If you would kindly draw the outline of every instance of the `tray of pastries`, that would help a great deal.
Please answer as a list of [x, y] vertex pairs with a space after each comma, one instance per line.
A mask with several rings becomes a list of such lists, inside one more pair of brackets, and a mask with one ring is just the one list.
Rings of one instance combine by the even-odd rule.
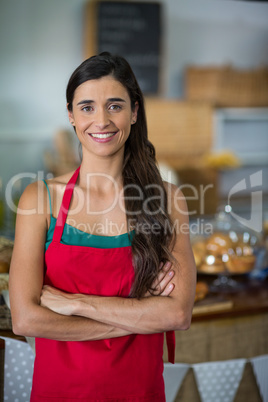
[[198, 272], [203, 274], [220, 275], [218, 274], [235, 275], [239, 275], [251, 272], [256, 266], [259, 244], [259, 238], [252, 232], [238, 223], [228, 214], [221, 212], [211, 222], [211, 230], [209, 234], [199, 234], [192, 237], [192, 248]]
[[228, 233], [216, 232], [209, 237], [200, 239], [194, 242], [192, 246], [195, 260], [198, 272], [208, 274], [230, 273], [231, 274], [243, 274], [251, 271], [255, 268], [256, 257], [253, 244], [251, 246], [249, 239], [243, 239], [243, 235], [239, 235], [232, 239]]

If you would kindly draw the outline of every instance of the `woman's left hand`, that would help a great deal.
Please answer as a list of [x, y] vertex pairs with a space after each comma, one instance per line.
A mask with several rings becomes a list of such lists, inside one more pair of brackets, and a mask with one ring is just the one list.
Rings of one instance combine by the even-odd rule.
[[169, 261], [165, 263], [166, 264], [161, 263], [160, 270], [150, 289], [145, 293], [144, 297], [155, 296], [169, 296], [173, 290], [174, 288], [174, 283], [170, 283], [175, 274], [174, 270], [171, 269], [172, 265], [173, 264]]
[[77, 300], [80, 295], [67, 293], [61, 291], [48, 285], [44, 285], [42, 291], [40, 299], [40, 305], [49, 309], [57, 313], [64, 315], [72, 315], [73, 313], [74, 301]]

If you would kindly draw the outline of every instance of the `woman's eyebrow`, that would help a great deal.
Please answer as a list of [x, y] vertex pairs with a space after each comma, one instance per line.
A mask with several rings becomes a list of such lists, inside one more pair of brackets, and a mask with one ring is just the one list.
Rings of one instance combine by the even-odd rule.
[[[109, 98], [108, 97], [107, 102], [122, 102], [126, 103], [126, 101], [124, 99], [120, 98]], [[92, 100], [87, 99], [89, 100], [83, 100], [77, 103], [77, 106], [80, 105], [94, 103], [94, 101]]]
[[92, 100], [83, 100], [79, 102], [78, 101], [77, 106], [80, 105], [85, 104], [89, 104], [95, 102]]
[[124, 99], [120, 98], [110, 98], [109, 97], [108, 102], [126, 102]]

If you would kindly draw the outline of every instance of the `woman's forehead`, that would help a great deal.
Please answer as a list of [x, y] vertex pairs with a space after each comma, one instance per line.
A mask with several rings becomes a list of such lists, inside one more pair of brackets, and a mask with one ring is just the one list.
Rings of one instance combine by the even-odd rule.
[[98, 79], [89, 80], [84, 82], [77, 87], [74, 94], [74, 98], [82, 97], [86, 95], [94, 98], [92, 100], [96, 99], [105, 98], [113, 98], [120, 95], [122, 98], [122, 95], [125, 99], [129, 99], [128, 90], [117, 80], [111, 76], [105, 76]]

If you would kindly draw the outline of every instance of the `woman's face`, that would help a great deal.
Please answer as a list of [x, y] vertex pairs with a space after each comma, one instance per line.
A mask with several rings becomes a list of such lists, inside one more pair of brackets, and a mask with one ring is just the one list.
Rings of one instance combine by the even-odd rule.
[[75, 127], [76, 133], [82, 145], [83, 151], [83, 156], [87, 152], [102, 156], [114, 155], [119, 151], [123, 152], [125, 143], [130, 133], [131, 126], [137, 119], [138, 104], [136, 105], [134, 112], [131, 108], [131, 102], [126, 88], [111, 76], [106, 76], [99, 79], [86, 81], [75, 90], [73, 101], [73, 108], [72, 112], [68, 111], [69, 119], [72, 125]]

